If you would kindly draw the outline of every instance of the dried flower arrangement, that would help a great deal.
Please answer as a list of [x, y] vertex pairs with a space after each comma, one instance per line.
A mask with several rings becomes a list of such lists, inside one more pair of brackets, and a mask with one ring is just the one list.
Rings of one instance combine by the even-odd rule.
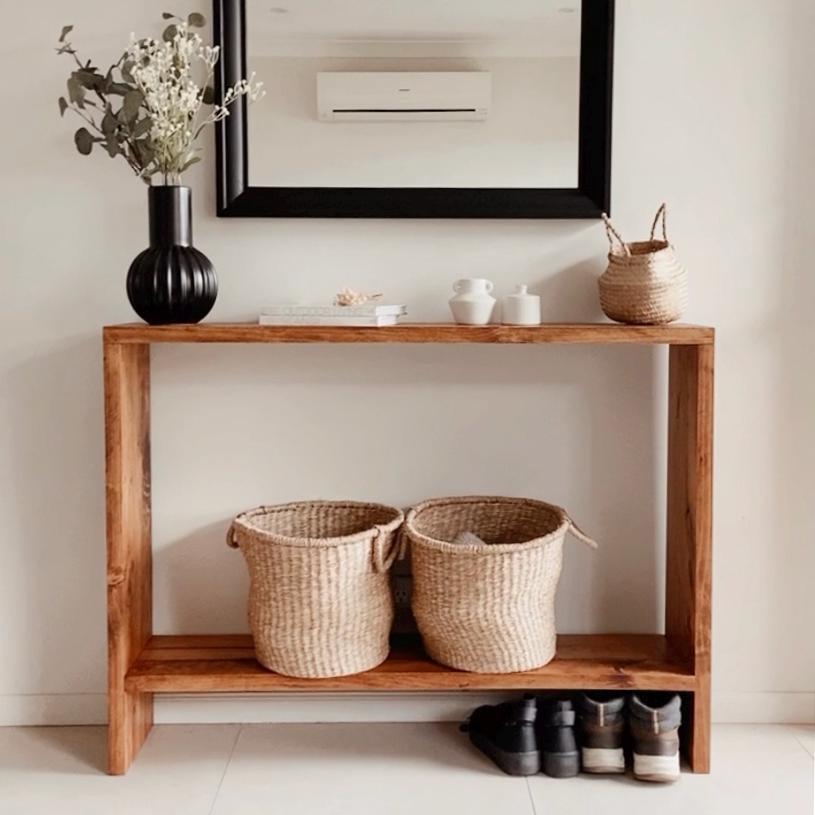
[[220, 49], [204, 45], [201, 36], [194, 30], [207, 25], [204, 16], [194, 12], [184, 19], [168, 12], [161, 15], [168, 23], [160, 40], [131, 36], [130, 45], [120, 58], [103, 73], [89, 60], [83, 64], [68, 37], [74, 26], [64, 26], [59, 39], [57, 53], [71, 56], [76, 64], [67, 81], [67, 95], [58, 99], [61, 116], [70, 109], [87, 123], [75, 132], [74, 141], [80, 154], [90, 155], [94, 144], [101, 144], [111, 158], [122, 156], [137, 176], [149, 184], [157, 174], [165, 184], [179, 184], [181, 173], [200, 160], [195, 142], [205, 128], [229, 115], [228, 107], [245, 95], [252, 102], [264, 96], [263, 85], [251, 76], [226, 89], [220, 102], [216, 105], [212, 83]]

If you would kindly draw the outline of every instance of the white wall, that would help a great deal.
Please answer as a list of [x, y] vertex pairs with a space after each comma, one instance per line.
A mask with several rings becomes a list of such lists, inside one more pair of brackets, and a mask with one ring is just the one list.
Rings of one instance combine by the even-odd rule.
[[[378, 58], [250, 57], [248, 69], [263, 79], [268, 96], [249, 110], [249, 135], [250, 180], [253, 185], [303, 186], [482, 187], [576, 187], [578, 179], [579, 62], [576, 57], [460, 59], [440, 58]], [[487, 71], [491, 73], [492, 95], [489, 117], [484, 121], [407, 121], [326, 123], [317, 118], [317, 73], [328, 71]]]
[[[244, 566], [221, 542], [229, 515], [254, 503], [304, 496], [353, 495], [405, 504], [428, 495], [479, 490], [530, 493], [564, 504], [605, 544], [596, 555], [571, 545], [559, 600], [561, 630], [656, 629], [663, 599], [654, 586], [662, 565], [665, 357], [650, 349], [315, 347], [158, 348], [154, 355], [154, 460], [157, 630], [228, 631], [243, 627]], [[815, 117], [812, 110], [810, 48], [815, 16], [810, 0], [650, 0], [619, 0], [614, 143], [614, 217], [625, 235], [642, 235], [659, 200], [670, 201], [670, 231], [692, 276], [692, 303], [687, 318], [718, 326], [714, 599], [714, 691], [717, 717], [812, 719], [815, 705], [813, 466], [815, 455], [811, 235]], [[131, 319], [123, 284], [128, 261], [146, 244], [145, 190], [116, 163], [74, 154], [69, 123], [58, 120], [56, 101], [66, 67], [51, 52], [52, 37], [66, 21], [77, 24], [76, 43], [103, 64], [133, 30], [144, 31], [165, 7], [156, 0], [123, 11], [99, 0], [74, 0], [70, 20], [62, 2], [43, 0], [7, 10], [2, 52], [2, 227], [0, 537], [0, 722], [87, 721], [102, 717], [105, 661], [103, 459], [100, 326]], [[218, 267], [222, 291], [213, 318], [242, 320], [270, 299], [327, 297], [344, 285], [381, 290], [408, 303], [416, 319], [445, 319], [450, 282], [467, 274], [492, 277], [500, 291], [525, 280], [543, 294], [547, 320], [598, 319], [595, 280], [603, 265], [604, 236], [597, 222], [238, 221], [213, 218], [212, 152], [191, 177], [197, 203], [196, 240]]]

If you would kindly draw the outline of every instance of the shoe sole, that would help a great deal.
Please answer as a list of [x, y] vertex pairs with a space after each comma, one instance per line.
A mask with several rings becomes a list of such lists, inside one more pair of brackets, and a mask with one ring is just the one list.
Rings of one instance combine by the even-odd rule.
[[655, 783], [671, 783], [677, 781], [680, 775], [680, 762], [678, 753], [669, 756], [659, 755], [647, 755], [634, 753], [634, 759], [633, 772], [636, 779], [641, 781]]
[[572, 751], [563, 753], [543, 752], [542, 764], [543, 773], [550, 777], [561, 778], [574, 777], [578, 775], [580, 770], [580, 760], [578, 751]]
[[540, 752], [530, 752], [516, 753], [505, 751], [496, 746], [485, 737], [476, 732], [470, 731], [469, 734], [471, 742], [488, 757], [506, 774], [516, 776], [531, 776], [540, 772]]
[[581, 752], [582, 766], [582, 772], [590, 774], [621, 774], [625, 772], [625, 760], [623, 748], [594, 748], [584, 747]]

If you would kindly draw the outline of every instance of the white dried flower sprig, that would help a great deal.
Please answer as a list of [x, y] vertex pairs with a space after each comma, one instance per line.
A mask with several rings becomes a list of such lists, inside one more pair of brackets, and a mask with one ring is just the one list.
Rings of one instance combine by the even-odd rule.
[[344, 288], [335, 296], [334, 305], [341, 306], [364, 305], [362, 304], [379, 299], [384, 295], [380, 293], [368, 295], [346, 287]]
[[[190, 30], [188, 23], [180, 20], [169, 29], [171, 35], [160, 42], [152, 38], [138, 39], [133, 35], [126, 55], [133, 66], [131, 73], [136, 85], [143, 95], [143, 104], [151, 121], [150, 139], [153, 150], [153, 163], [145, 169], [146, 176], [157, 172], [164, 175], [166, 183], [176, 183], [183, 172], [199, 159], [194, 142], [206, 126], [222, 120], [229, 115], [228, 107], [244, 95], [254, 102], [264, 95], [262, 83], [255, 80], [254, 74], [226, 90], [221, 105], [215, 105], [204, 119], [201, 114], [219, 56], [219, 47], [205, 46], [200, 35]], [[200, 83], [195, 76], [196, 72], [202, 77]]]

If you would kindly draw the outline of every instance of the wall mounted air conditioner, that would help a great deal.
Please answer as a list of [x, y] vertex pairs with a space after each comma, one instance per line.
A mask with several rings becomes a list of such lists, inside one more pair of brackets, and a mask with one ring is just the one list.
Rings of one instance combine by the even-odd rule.
[[320, 72], [317, 76], [318, 119], [325, 122], [372, 121], [476, 121], [488, 118], [491, 102], [491, 72]]

